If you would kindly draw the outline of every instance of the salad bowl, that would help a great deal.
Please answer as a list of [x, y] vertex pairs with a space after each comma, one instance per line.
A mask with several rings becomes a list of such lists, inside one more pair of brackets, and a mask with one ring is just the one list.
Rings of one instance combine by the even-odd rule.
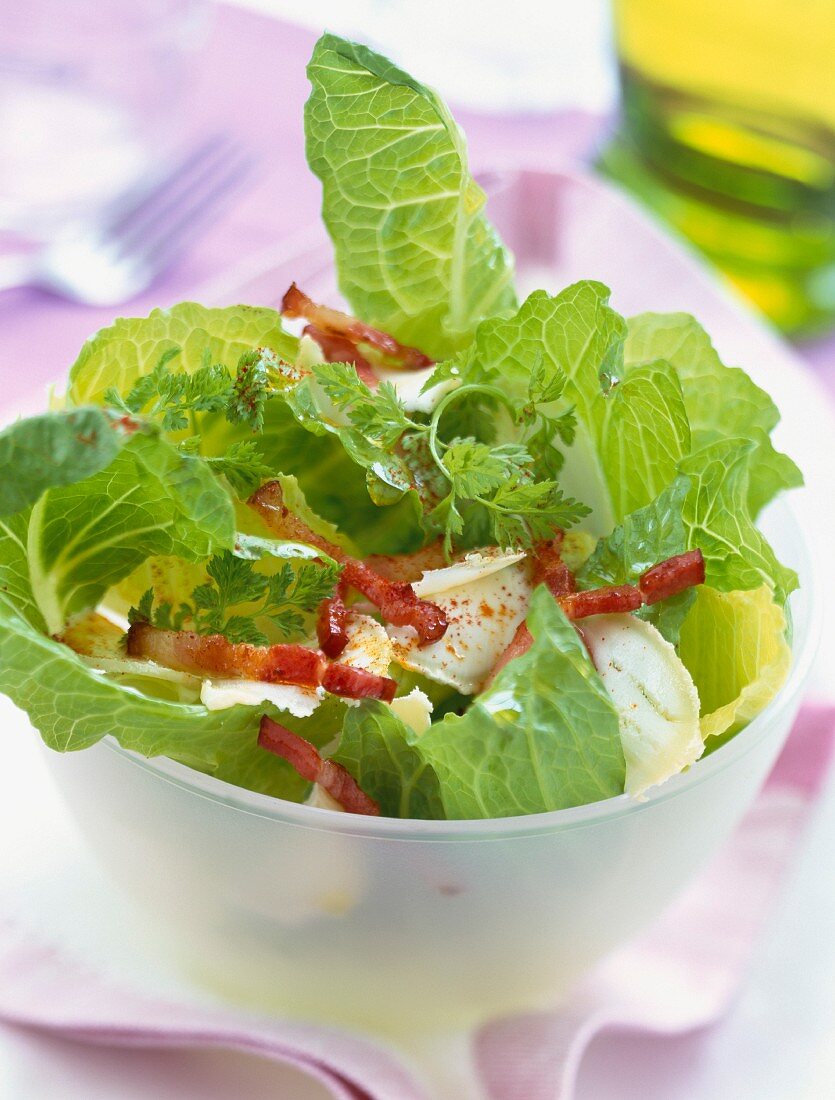
[[8, 427], [0, 439], [0, 687], [27, 711], [50, 750], [49, 767], [92, 848], [148, 915], [148, 931], [195, 979], [229, 997], [281, 1013], [397, 1033], [461, 1024], [553, 1001], [602, 954], [644, 926], [718, 847], [752, 799], [789, 730], [811, 662], [821, 607], [803, 535], [778, 496], [803, 482], [800, 469], [770, 441], [780, 410], [744, 369], [723, 364], [706, 331], [686, 312], [623, 317], [609, 305], [611, 284], [620, 309], [694, 308], [721, 321], [722, 354], [760, 370], [761, 334], [681, 255], [639, 223], [624, 245], [631, 208], [588, 180], [522, 169], [485, 178], [504, 242], [483, 213], [484, 191], [470, 174], [460, 131], [435, 93], [369, 49], [325, 34], [314, 49], [306, 124], [308, 161], [323, 183], [323, 214], [335, 255], [314, 235], [277, 255], [257, 256], [193, 302], [118, 321], [88, 339], [50, 411]]
[[199, 983], [250, 1007], [393, 1034], [468, 1024], [504, 1013], [554, 1004], [595, 961], [646, 926], [710, 858], [741, 818], [765, 779], [793, 723], [814, 656], [819, 625], [815, 588], [801, 533], [788, 507], [777, 505], [764, 524], [779, 554], [801, 575], [802, 585], [792, 598], [793, 668], [789, 679], [768, 707], [733, 739], [637, 802], [625, 795], [590, 805], [522, 817], [456, 822], [364, 818], [281, 801], [236, 787], [163, 758], [147, 760], [108, 739], [82, 753], [46, 753], [50, 771], [94, 853], [124, 890], [144, 908], [160, 949]]
[[[125, 893], [152, 917], [153, 945], [200, 984], [251, 1007], [393, 1034], [460, 1025], [557, 1001], [600, 958], [650, 923], [721, 846], [757, 794], [789, 732], [809, 677], [821, 626], [821, 597], [803, 530], [824, 518], [802, 492], [799, 510], [779, 502], [766, 512], [764, 526], [780, 557], [799, 572], [802, 586], [792, 595], [793, 669], [774, 701], [735, 738], [638, 802], [625, 795], [596, 804], [527, 817], [457, 822], [402, 821], [349, 817], [248, 792], [165, 759], [146, 760], [109, 738], [81, 754], [45, 753], [51, 774], [96, 856]], [[516, 255], [521, 281], [556, 286], [602, 267], [624, 309], [674, 308], [693, 298], [729, 343], [764, 345], [755, 359], [767, 365], [761, 383], [786, 387], [783, 411], [806, 381], [788, 370], [786, 353], [771, 351], [775, 366], [768, 370], [770, 336], [707, 275], [703, 268], [604, 183], [573, 173], [496, 171], [484, 179], [500, 229]], [[296, 274], [325, 300], [336, 297], [331, 249], [323, 232], [313, 227], [295, 240], [247, 259], [197, 295], [220, 306], [240, 299], [264, 304]], [[613, 249], [600, 242], [601, 221], [627, 221], [629, 245], [658, 260], [636, 279]], [[793, 430], [790, 446], [803, 449], [803, 433]], [[534, 220], [544, 232], [532, 246]]]

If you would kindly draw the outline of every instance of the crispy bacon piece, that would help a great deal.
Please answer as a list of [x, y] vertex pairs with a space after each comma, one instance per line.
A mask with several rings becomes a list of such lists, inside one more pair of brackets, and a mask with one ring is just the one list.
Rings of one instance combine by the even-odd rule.
[[560, 605], [569, 619], [580, 619], [591, 615], [628, 612], [636, 610], [642, 606], [644, 601], [639, 589], [631, 585], [621, 585], [619, 586], [608, 586], [590, 590], [570, 593], [559, 598]]
[[348, 611], [342, 599], [338, 595], [321, 601], [318, 611], [316, 629], [320, 648], [329, 658], [337, 658], [344, 650], [348, 644], [349, 639], [347, 629], [347, 623]]
[[705, 583], [705, 564], [701, 550], [697, 549], [673, 557], [656, 565], [645, 572], [639, 579], [639, 587], [645, 603], [651, 605], [661, 600], [677, 594], [690, 587]]
[[510, 643], [499, 657], [490, 673], [485, 685], [485, 689], [489, 687], [502, 669], [512, 660], [526, 653], [533, 642], [533, 638], [527, 626], [526, 621], [522, 621], [518, 626]]
[[427, 644], [439, 640], [446, 632], [448, 621], [442, 609], [429, 601], [420, 599], [408, 583], [388, 581], [362, 562], [351, 558], [344, 562], [343, 577], [347, 583], [361, 593], [378, 608], [385, 620], [394, 625], [411, 627], [415, 629], [422, 643]]
[[350, 363], [354, 365], [360, 380], [366, 384], [370, 389], [375, 389], [379, 384], [379, 378], [371, 365], [351, 341], [341, 336], [330, 333], [313, 325], [308, 325], [303, 330], [304, 334], [310, 336], [319, 346], [327, 362], [338, 363]]
[[532, 557], [534, 569], [534, 582], [538, 584], [543, 582], [547, 573], [562, 565], [562, 546], [564, 538], [562, 531], [558, 531], [552, 539], [539, 542], [533, 548]]
[[328, 666], [323, 675], [322, 684], [325, 690], [332, 694], [353, 699], [371, 698], [391, 702], [395, 695], [397, 684], [393, 679], [377, 675], [366, 670], [343, 664], [334, 663]]
[[533, 556], [533, 581], [536, 586], [544, 582], [556, 599], [575, 591], [576, 585], [574, 576], [568, 567], [561, 559], [561, 549], [564, 535], [560, 532], [552, 540], [541, 543], [535, 548]]
[[348, 557], [347, 552], [324, 537], [317, 534], [310, 528], [285, 505], [280, 482], [272, 481], [266, 483], [250, 497], [248, 503], [259, 514], [270, 529], [278, 538], [305, 543], [316, 547], [339, 562], [344, 562]]
[[127, 650], [129, 656], [150, 658], [160, 664], [191, 673], [316, 687], [321, 681], [325, 658], [318, 651], [299, 645], [284, 645], [258, 646], [245, 643], [232, 643], [221, 635], [202, 635], [186, 630], [175, 631], [156, 628], [147, 623], [134, 623], [128, 631]]
[[314, 302], [293, 283], [284, 296], [281, 307], [282, 315], [293, 318], [303, 317], [320, 331], [346, 340], [356, 347], [363, 344], [371, 347], [404, 369], [415, 370], [431, 366], [434, 362], [418, 349], [402, 345], [391, 336], [366, 324], [344, 313]]
[[349, 813], [377, 816], [381, 813], [378, 804], [362, 790], [347, 770], [341, 765], [330, 760], [323, 759], [317, 749], [309, 742], [265, 715], [261, 719], [258, 742], [261, 747], [287, 760], [302, 777], [310, 782], [317, 783]]
[[343, 564], [342, 581], [363, 594], [379, 609], [384, 619], [394, 625], [407, 625], [414, 628], [423, 643], [435, 642], [445, 633], [448, 624], [444, 612], [435, 604], [418, 598], [409, 584], [387, 580], [365, 563], [351, 557], [341, 548], [317, 535], [287, 508], [278, 482], [268, 482], [253, 494], [248, 503], [262, 516], [267, 525], [278, 537], [303, 542], [317, 547]]

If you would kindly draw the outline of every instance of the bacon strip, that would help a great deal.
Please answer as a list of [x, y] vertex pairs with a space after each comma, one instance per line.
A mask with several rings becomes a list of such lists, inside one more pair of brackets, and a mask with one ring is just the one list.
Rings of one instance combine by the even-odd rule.
[[317, 749], [309, 742], [265, 715], [261, 720], [257, 743], [263, 748], [288, 761], [302, 777], [310, 782], [317, 783], [349, 813], [376, 816], [380, 815], [379, 805], [363, 791], [347, 770], [341, 765], [330, 760], [323, 759]]
[[599, 614], [622, 613], [634, 611], [641, 607], [644, 601], [639, 589], [631, 585], [603, 587], [584, 591], [570, 593], [559, 598], [560, 605], [568, 618], [573, 620]]
[[533, 558], [533, 585], [544, 583], [557, 599], [576, 590], [575, 576], [561, 558], [561, 549], [564, 535], [560, 531], [552, 540], [541, 543], [535, 548]]
[[221, 635], [201, 635], [191, 631], [164, 630], [139, 622], [130, 627], [127, 638], [127, 651], [130, 656], [149, 658], [165, 666], [200, 675], [208, 674], [228, 678], [240, 678], [273, 683], [283, 683], [313, 688], [320, 684], [325, 664], [322, 653], [300, 645], [283, 645], [259, 646], [243, 643], [232, 643]]
[[360, 380], [366, 384], [370, 389], [375, 389], [379, 384], [379, 378], [366, 358], [359, 352], [354, 344], [344, 337], [330, 333], [313, 325], [309, 325], [304, 328], [303, 332], [314, 340], [319, 346], [326, 361], [333, 363], [349, 363], [354, 365]]
[[645, 603], [649, 605], [679, 593], [688, 588], [705, 582], [705, 564], [700, 548], [669, 558], [648, 570], [639, 578], [639, 587]]
[[348, 645], [349, 639], [347, 627], [348, 611], [341, 594], [337, 592], [335, 596], [322, 601], [318, 610], [316, 629], [320, 648], [329, 658], [338, 658]]
[[445, 633], [448, 623], [444, 612], [435, 604], [418, 598], [409, 584], [389, 581], [364, 563], [347, 555], [345, 551], [312, 531], [285, 506], [279, 482], [267, 482], [249, 499], [249, 503], [261, 516], [267, 525], [278, 537], [303, 542], [315, 546], [343, 564], [342, 580], [368, 598], [379, 610], [386, 621], [395, 625], [406, 625], [415, 628], [422, 643], [437, 641]]
[[394, 625], [411, 627], [416, 630], [422, 645], [439, 640], [447, 630], [448, 621], [444, 612], [439, 606], [429, 601], [420, 599], [409, 584], [389, 581], [380, 576], [361, 561], [349, 558], [345, 561], [343, 573], [346, 582], [363, 594], [377, 607], [386, 621]]
[[510, 643], [499, 657], [485, 682], [485, 689], [489, 688], [500, 671], [512, 660], [526, 653], [533, 643], [533, 638], [524, 619], [518, 626]]
[[331, 694], [354, 699], [370, 698], [391, 702], [396, 692], [397, 684], [393, 679], [377, 675], [366, 670], [343, 664], [334, 664], [327, 666], [322, 679], [322, 687]]
[[146, 623], [134, 623], [128, 632], [127, 651], [131, 657], [151, 659], [162, 665], [190, 673], [295, 685], [310, 688], [321, 686], [332, 694], [355, 699], [372, 698], [390, 702], [396, 691], [396, 681], [346, 664], [327, 664], [321, 652], [299, 645], [258, 646], [242, 643], [232, 643], [220, 635], [200, 635], [190, 631], [161, 630]]
[[414, 370], [431, 366], [434, 362], [421, 351], [401, 344], [389, 335], [368, 325], [342, 312], [314, 302], [293, 283], [282, 299], [281, 311], [284, 316], [292, 318], [303, 317], [319, 330], [331, 335], [345, 339], [355, 346], [363, 344], [371, 347], [405, 370]]
[[249, 498], [248, 503], [262, 518], [271, 531], [280, 539], [305, 543], [314, 546], [341, 563], [348, 559], [347, 552], [324, 537], [317, 534], [310, 528], [285, 505], [280, 482], [271, 481], [266, 483]]

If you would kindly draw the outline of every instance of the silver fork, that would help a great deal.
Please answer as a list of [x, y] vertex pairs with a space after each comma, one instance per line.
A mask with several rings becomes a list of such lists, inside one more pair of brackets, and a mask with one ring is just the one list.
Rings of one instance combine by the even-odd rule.
[[147, 287], [195, 235], [218, 205], [241, 185], [252, 171], [255, 159], [225, 136], [215, 136], [189, 152], [159, 179], [120, 198], [105, 211], [97, 223], [75, 227], [42, 248], [29, 253], [0, 257], [0, 290], [31, 285], [77, 302], [95, 306], [116, 305], [135, 296]]

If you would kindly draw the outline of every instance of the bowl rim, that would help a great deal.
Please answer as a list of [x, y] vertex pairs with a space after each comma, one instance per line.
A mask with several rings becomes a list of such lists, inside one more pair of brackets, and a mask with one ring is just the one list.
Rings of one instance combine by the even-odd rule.
[[789, 503], [781, 499], [769, 506], [768, 512], [781, 520], [793, 541], [802, 588], [798, 590], [809, 612], [802, 636], [793, 638], [791, 671], [785, 683], [763, 710], [741, 731], [719, 748], [694, 763], [686, 772], [675, 775], [649, 791], [641, 802], [625, 794], [579, 806], [531, 814], [486, 819], [430, 820], [362, 816], [296, 803], [239, 787], [165, 757], [148, 758], [121, 746], [112, 734], [99, 743], [155, 777], [233, 810], [273, 820], [285, 825], [386, 840], [411, 841], [466, 841], [501, 840], [585, 827], [616, 817], [642, 813], [721, 772], [754, 748], [767, 731], [787, 713], [791, 721], [798, 706], [798, 698], [811, 672], [821, 632], [823, 616], [815, 565], [793, 509]]

